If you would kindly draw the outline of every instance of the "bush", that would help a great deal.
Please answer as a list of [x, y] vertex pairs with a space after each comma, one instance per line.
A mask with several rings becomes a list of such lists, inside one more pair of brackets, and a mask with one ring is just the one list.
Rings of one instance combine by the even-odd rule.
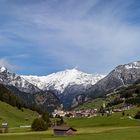
[[107, 104], [107, 108], [108, 107], [116, 105], [123, 103], [123, 100], [117, 97], [115, 99]]
[[137, 94], [139, 94], [140, 93], [140, 89], [136, 89], [135, 92]]
[[138, 111], [135, 116], [134, 118], [136, 119], [140, 119], [140, 111]]
[[133, 93], [131, 92], [127, 92], [129, 91], [123, 93], [119, 96], [122, 98], [128, 98], [133, 97]]
[[43, 113], [42, 115], [42, 119], [47, 122], [50, 122], [49, 115], [49, 113]]
[[140, 119], [140, 111], [138, 111], [135, 116], [134, 118], [136, 119]]
[[64, 123], [63, 117], [58, 118], [61, 120], [57, 120], [57, 123], [56, 121], [57, 125], [63, 125]]
[[50, 128], [51, 124], [51, 121], [49, 117], [49, 113], [45, 112], [47, 113], [43, 113], [42, 115], [42, 119], [47, 123]]
[[134, 98], [132, 98], [126, 99], [125, 103], [128, 104], [136, 105], [140, 104], [140, 98], [138, 97]]
[[37, 118], [33, 121], [32, 126], [32, 130], [37, 131], [44, 131], [48, 129], [48, 124], [41, 118]]

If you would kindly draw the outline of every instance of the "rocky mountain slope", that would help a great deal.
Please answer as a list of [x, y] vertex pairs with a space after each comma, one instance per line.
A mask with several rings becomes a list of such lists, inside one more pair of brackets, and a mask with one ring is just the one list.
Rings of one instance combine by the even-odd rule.
[[30, 83], [19, 75], [18, 75], [14, 73], [9, 72], [6, 68], [2, 67], [0, 69], [0, 83], [5, 85], [6, 86], [17, 96], [23, 100], [25, 104], [29, 107], [35, 106], [35, 105], [45, 110], [42, 111], [52, 110], [60, 105], [60, 102], [58, 98], [52, 93], [47, 91], [43, 91], [34, 85]]
[[1, 67], [0, 70], [0, 82], [4, 84], [4, 85], [8, 85], [13, 86], [20, 90], [20, 91], [28, 93], [32, 93], [39, 92], [40, 90], [40, 89], [27, 81], [25, 79], [14, 73], [9, 72], [8, 69], [4, 68], [6, 67]]
[[47, 76], [43, 76], [39, 77], [40, 76], [22, 76], [22, 78], [23, 78], [34, 85], [40, 89], [44, 91], [52, 91], [61, 101], [64, 105], [65, 108], [67, 108], [71, 107], [72, 102], [74, 98], [78, 95], [79, 95], [84, 92], [91, 87], [98, 81], [104, 77], [104, 75], [96, 75], [84, 73], [76, 69], [69, 69], [67, 70], [51, 74]]
[[123, 86], [126, 86], [132, 84], [139, 79], [140, 79], [140, 61], [136, 61], [138, 62], [128, 63], [130, 64], [120, 65], [118, 66], [108, 74], [108, 75], [98, 82], [84, 94], [87, 94], [89, 99], [90, 98], [92, 99], [97, 97], [106, 95], [108, 93], [113, 91], [114, 90]]
[[6, 85], [12, 87], [12, 91], [13, 90], [13, 86], [17, 90], [23, 93], [25, 94], [18, 93], [22, 97], [28, 93], [28, 99], [31, 100], [33, 97], [35, 103], [37, 104], [41, 104], [42, 108], [46, 106], [53, 106], [60, 104], [59, 101], [63, 104], [66, 109], [68, 109], [72, 107], [74, 107], [85, 102], [107, 94], [118, 88], [132, 84], [137, 80], [140, 79], [140, 61], [136, 62], [135, 62], [123, 65], [119, 65], [106, 76], [102, 75], [96, 75], [84, 73], [76, 69], [72, 69], [59, 72], [51, 74], [47, 76], [30, 76], [18, 75], [8, 72], [7, 69], [6, 69], [2, 67], [0, 70], [0, 81]]

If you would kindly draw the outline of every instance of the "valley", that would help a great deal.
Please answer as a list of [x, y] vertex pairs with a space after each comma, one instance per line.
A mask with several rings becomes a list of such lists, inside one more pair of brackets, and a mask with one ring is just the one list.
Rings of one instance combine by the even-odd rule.
[[[105, 116], [90, 118], [74, 118], [68, 119], [70, 118], [65, 118], [65, 122], [73, 127], [77, 129], [76, 135], [75, 136], [65, 137], [52, 136], [53, 132], [52, 129], [42, 132], [33, 132], [29, 130], [31, 129], [25, 128], [20, 128], [20, 130], [16, 128], [9, 130], [9, 133], [0, 135], [0, 139], [3, 140], [16, 140], [20, 139], [22, 140], [26, 138], [26, 139], [31, 140], [48, 140], [46, 139], [53, 140], [57, 140], [61, 139], [68, 140], [82, 140], [86, 139], [89, 140], [93, 139], [98, 140], [102, 140], [103, 137], [104, 139], [105, 140], [109, 139], [114, 140], [118, 140], [118, 139], [122, 140], [126, 139], [129, 140], [136, 139], [134, 140], [139, 140], [140, 136], [139, 133], [140, 125], [140, 121], [136, 120], [132, 120], [127, 117], [129, 116], [122, 116], [122, 114], [120, 113], [116, 113], [109, 117]], [[133, 116], [136, 112], [136, 111], [140, 109], [140, 108], [134, 108], [133, 110], [129, 110], [128, 113]]]
[[[84, 103], [97, 98], [101, 98], [112, 92], [118, 88], [127, 86], [132, 84], [136, 81], [140, 79], [140, 61], [136, 61], [138, 62], [127, 63], [129, 64], [120, 65], [114, 68], [110, 73], [106, 75], [96, 74], [88, 74], [80, 71], [76, 69], [69, 69], [51, 74], [46, 76], [31, 76], [18, 75], [14, 73], [9, 72], [9, 70], [3, 67], [1, 67], [0, 73], [0, 77], [1, 83], [5, 85], [12, 90], [15, 95], [21, 98], [28, 99], [28, 104], [27, 102], [25, 103], [29, 106], [33, 105], [31, 104], [37, 105], [45, 111], [50, 110], [48, 111], [52, 111], [58, 107], [59, 107], [62, 103], [65, 110], [68, 110], [77, 106]], [[28, 105], [29, 101], [30, 99], [31, 103]]]
[[[135, 119], [136, 115], [140, 109], [139, 105], [140, 105], [139, 99], [140, 91], [140, 75], [139, 71], [140, 67], [140, 61], [118, 66], [114, 69], [106, 76], [102, 76], [83, 73], [77, 70], [73, 69], [60, 72], [47, 76], [43, 77], [27, 76], [22, 76], [11, 73], [5, 68], [1, 68], [0, 76], [1, 80], [1, 100], [5, 102], [0, 102], [0, 123], [7, 122], [9, 127], [8, 133], [0, 134], [0, 140], [15, 140], [20, 138], [21, 140], [26, 138], [30, 140], [60, 139], [68, 140], [72, 139], [74, 140], [95, 139], [99, 140], [103, 138], [106, 139], [116, 140], [118, 139], [122, 140], [127, 139], [127, 140], [132, 139], [138, 140], [140, 137], [139, 135], [140, 123], [139, 119]], [[63, 118], [64, 125], [70, 126], [77, 129], [76, 135], [69, 137], [63, 137], [53, 136], [53, 124]], [[52, 127], [49, 127], [47, 131], [33, 131], [31, 128], [32, 123], [35, 118], [40, 118], [43, 112], [47, 111], [50, 113], [50, 118]], [[13, 102], [10, 100], [14, 98], [17, 99], [16, 104], [12, 104]], [[21, 100], [22, 106], [18, 106]], [[53, 110], [56, 110], [56, 114], [54, 114]], [[11, 107], [8, 103], [11, 103]], [[37, 110], [40, 114], [36, 112]], [[35, 111], [31, 111], [31, 109]]]
[[0, 140], [140, 140], [140, 48], [140, 0], [0, 0]]

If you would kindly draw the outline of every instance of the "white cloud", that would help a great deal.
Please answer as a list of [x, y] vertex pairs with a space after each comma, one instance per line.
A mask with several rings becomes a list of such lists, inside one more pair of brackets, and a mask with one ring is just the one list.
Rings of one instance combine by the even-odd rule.
[[[7, 24], [5, 29], [8, 33], [12, 33], [18, 37], [30, 43], [35, 44], [38, 52], [41, 56], [47, 59], [48, 56], [56, 59], [54, 60], [59, 60], [60, 64], [71, 66], [77, 66], [85, 70], [92, 71], [97, 71], [106, 72], [110, 67], [136, 59], [140, 58], [136, 53], [138, 52], [140, 43], [139, 37], [140, 35], [140, 27], [134, 24], [129, 21], [125, 20], [128, 15], [130, 18], [133, 13], [126, 8], [131, 7], [132, 2], [128, 0], [126, 3], [121, 0], [114, 1], [110, 1], [109, 0], [107, 4], [104, 0], [80, 0], [77, 2], [76, 0], [64, 1], [52, 0], [54, 1], [44, 1], [43, 3], [27, 4], [25, 6], [21, 5], [13, 5], [13, 11], [11, 12], [12, 16], [15, 16], [15, 21], [11, 23]], [[34, 48], [24, 46], [27, 51], [31, 50], [35, 51]], [[108, 65], [108, 69], [106, 67], [100, 68], [104, 65]], [[16, 42], [17, 40], [12, 39]]]

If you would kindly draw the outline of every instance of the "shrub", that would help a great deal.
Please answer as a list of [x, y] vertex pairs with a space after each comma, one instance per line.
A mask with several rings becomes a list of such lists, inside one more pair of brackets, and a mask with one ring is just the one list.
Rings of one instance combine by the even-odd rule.
[[119, 96], [122, 98], [128, 98], [133, 97], [133, 93], [131, 92], [127, 92], [129, 91], [123, 93]]
[[115, 99], [107, 104], [107, 108], [108, 107], [116, 105], [123, 103], [123, 100], [117, 97]]
[[48, 129], [48, 124], [41, 118], [37, 118], [33, 121], [32, 126], [32, 130], [37, 131], [44, 131]]
[[135, 116], [134, 118], [136, 119], [140, 119], [140, 111], [138, 111]]
[[138, 104], [136, 105], [140, 104], [140, 98], [138, 97], [134, 98], [132, 98], [126, 99], [125, 103], [127, 104], [131, 104], [135, 105]]
[[57, 123], [56, 121], [57, 125], [63, 125], [64, 123], [63, 117], [58, 118], [61, 120], [57, 120]]
[[42, 115], [42, 119], [47, 123], [50, 128], [51, 124], [51, 121], [49, 117], [49, 113], [45, 112], [47, 113], [43, 113]]

